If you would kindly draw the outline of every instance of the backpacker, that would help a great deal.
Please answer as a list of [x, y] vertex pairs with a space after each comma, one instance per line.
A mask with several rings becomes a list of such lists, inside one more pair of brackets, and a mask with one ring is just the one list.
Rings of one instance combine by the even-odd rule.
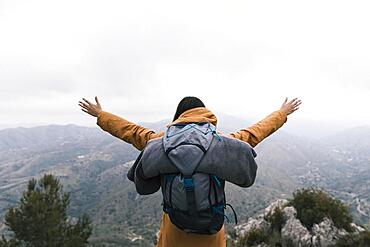
[[[195, 171], [198, 165], [208, 150], [213, 138], [217, 138], [218, 142], [223, 139], [218, 135], [214, 126], [209, 123], [191, 123], [189, 124], [178, 124], [170, 126], [167, 130], [163, 139], [163, 144], [166, 154], [178, 171], [177, 173], [167, 174], [161, 176], [161, 185], [163, 197], [163, 210], [169, 215], [171, 222], [179, 228], [189, 233], [206, 234], [213, 234], [219, 231], [223, 225], [225, 216], [224, 211], [227, 204], [224, 191], [225, 181], [214, 175]], [[236, 222], [236, 215], [233, 209]]]
[[[224, 211], [227, 204], [224, 191], [225, 181], [230, 182], [242, 187], [249, 187], [255, 182], [257, 167], [255, 160], [256, 154], [252, 147], [247, 143], [231, 137], [224, 136], [220, 137], [217, 133], [215, 126], [209, 123], [182, 123], [172, 125], [168, 128], [163, 137], [150, 140], [128, 172], [127, 177], [135, 183], [136, 191], [142, 195], [153, 194], [161, 188], [163, 196], [163, 210], [169, 215], [171, 222], [179, 228], [187, 232], [202, 234], [213, 234], [220, 230], [226, 217]], [[235, 222], [237, 222], [236, 215], [233, 209]]]

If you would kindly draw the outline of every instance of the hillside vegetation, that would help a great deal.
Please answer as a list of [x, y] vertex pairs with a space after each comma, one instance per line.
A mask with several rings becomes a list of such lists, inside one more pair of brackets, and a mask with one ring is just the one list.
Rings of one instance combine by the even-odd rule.
[[370, 246], [370, 232], [364, 228], [353, 223], [348, 207], [338, 199], [332, 197], [322, 190], [310, 188], [311, 189], [298, 189], [290, 200], [278, 200], [265, 209], [264, 213], [259, 215], [255, 218], [251, 218], [244, 224], [235, 227], [235, 232], [230, 238], [235, 240], [229, 242], [229, 246], [243, 247], [248, 246], [282, 246], [286, 247], [293, 246], [321, 247], [340, 246], [348, 246], [365, 247]]

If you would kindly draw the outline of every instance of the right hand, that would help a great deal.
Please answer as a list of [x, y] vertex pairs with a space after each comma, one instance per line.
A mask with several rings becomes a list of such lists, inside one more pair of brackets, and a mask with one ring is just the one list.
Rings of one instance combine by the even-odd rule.
[[288, 102], [288, 99], [287, 96], [281, 107], [281, 111], [282, 110], [288, 115], [289, 115], [299, 109], [300, 104], [301, 106], [302, 101], [297, 98], [295, 98], [292, 100]]
[[79, 105], [82, 109], [81, 110], [87, 113], [92, 116], [97, 117], [102, 112], [102, 108], [99, 102], [97, 97], [95, 96], [96, 105], [90, 102], [84, 98], [81, 99], [84, 101], [79, 101]]

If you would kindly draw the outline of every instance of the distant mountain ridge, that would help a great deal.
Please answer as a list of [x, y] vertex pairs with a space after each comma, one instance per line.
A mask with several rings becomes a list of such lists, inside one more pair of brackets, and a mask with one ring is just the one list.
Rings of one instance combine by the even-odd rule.
[[[71, 215], [77, 215], [85, 211], [93, 217], [95, 227], [92, 239], [96, 245], [109, 243], [113, 246], [137, 246], [139, 241], [141, 246], [150, 245], [158, 228], [161, 212], [161, 197], [159, 193], [149, 196], [138, 196], [133, 185], [126, 177], [127, 170], [139, 153], [131, 146], [98, 129], [71, 125], [61, 126], [53, 125], [30, 128], [20, 128], [0, 130], [0, 215], [4, 214], [7, 208], [17, 202], [29, 179], [50, 172], [60, 177], [67, 191], [72, 192]], [[228, 200], [235, 208], [241, 221], [257, 213], [274, 200], [289, 195], [296, 187], [317, 186], [325, 188], [351, 205], [351, 209], [355, 213], [357, 222], [368, 223], [370, 212], [370, 169], [369, 165], [370, 155], [366, 152], [370, 139], [360, 138], [369, 134], [368, 128], [349, 130], [326, 139], [315, 141], [290, 135], [281, 130], [256, 147], [259, 168], [256, 182], [251, 188], [243, 189], [231, 184], [227, 184], [226, 191]], [[227, 121], [220, 120], [220, 130], [227, 133], [246, 126], [245, 122], [234, 117]], [[156, 123], [144, 123], [143, 125], [160, 131], [167, 120]], [[347, 146], [345, 141], [347, 133], [356, 145]], [[361, 140], [360, 144], [355, 140]]]

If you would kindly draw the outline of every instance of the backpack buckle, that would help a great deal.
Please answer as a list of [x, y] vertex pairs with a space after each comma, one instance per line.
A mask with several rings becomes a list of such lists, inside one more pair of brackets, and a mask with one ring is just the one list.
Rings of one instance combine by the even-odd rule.
[[185, 190], [188, 192], [192, 191], [194, 190], [194, 186], [193, 179], [191, 178], [184, 178], [183, 181]]

